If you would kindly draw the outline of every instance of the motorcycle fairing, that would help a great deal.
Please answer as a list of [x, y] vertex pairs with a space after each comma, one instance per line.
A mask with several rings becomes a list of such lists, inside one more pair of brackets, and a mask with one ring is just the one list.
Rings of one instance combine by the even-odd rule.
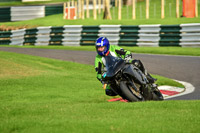
[[127, 74], [134, 78], [135, 80], [139, 82], [139, 84], [145, 85], [145, 83], [146, 85], [148, 81], [145, 76], [141, 71], [142, 70], [138, 70], [140, 69], [135, 66], [131, 64], [127, 64], [129, 65], [126, 65], [123, 71], [124, 74]]

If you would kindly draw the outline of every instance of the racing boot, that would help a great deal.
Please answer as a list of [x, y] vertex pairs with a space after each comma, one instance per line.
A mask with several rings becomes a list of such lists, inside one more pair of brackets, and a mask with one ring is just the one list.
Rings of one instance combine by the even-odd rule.
[[111, 89], [111, 86], [107, 85], [105, 91], [106, 95], [111, 96], [117, 96], [118, 94]]

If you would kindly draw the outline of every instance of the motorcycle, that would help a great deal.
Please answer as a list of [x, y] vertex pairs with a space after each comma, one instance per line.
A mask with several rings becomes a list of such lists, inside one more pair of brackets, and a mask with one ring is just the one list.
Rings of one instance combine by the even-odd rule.
[[106, 66], [106, 72], [104, 72], [102, 76], [103, 78], [103, 82], [107, 85], [109, 85], [112, 90], [117, 94], [121, 96], [122, 98], [127, 100], [130, 102], [142, 101], [151, 100], [162, 100], [164, 99], [162, 94], [159, 90], [155, 84], [151, 84], [141, 70], [135, 66], [131, 63], [129, 63], [125, 60], [121, 58], [115, 57], [110, 54], [107, 56], [105, 56]]

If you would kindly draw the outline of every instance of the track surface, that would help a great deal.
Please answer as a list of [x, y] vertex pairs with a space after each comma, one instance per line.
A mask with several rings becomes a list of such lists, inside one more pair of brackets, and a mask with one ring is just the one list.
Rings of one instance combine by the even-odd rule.
[[[200, 57], [180, 56], [157, 55], [140, 54], [133, 54], [134, 59], [140, 59], [143, 63], [148, 71], [153, 74], [156, 74], [170, 78], [191, 83], [195, 88], [195, 91], [192, 93], [187, 95], [181, 96], [174, 98], [171, 99], [176, 100], [185, 100], [200, 99]], [[78, 62], [78, 63], [94, 65], [94, 61], [96, 53], [97, 52], [85, 51], [74, 51], [62, 50], [46, 49], [24, 48], [23, 48], [22, 48], [0, 47], [0, 51], [14, 52], [18, 53], [27, 54], [31, 55], [44, 57], [51, 58], [68, 61]]]

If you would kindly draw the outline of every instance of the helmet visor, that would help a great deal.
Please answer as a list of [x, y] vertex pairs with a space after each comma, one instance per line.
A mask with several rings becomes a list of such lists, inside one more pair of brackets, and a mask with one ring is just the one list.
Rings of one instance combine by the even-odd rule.
[[101, 47], [97, 47], [97, 51], [99, 52], [103, 52], [105, 50], [106, 46], [99, 46]]

